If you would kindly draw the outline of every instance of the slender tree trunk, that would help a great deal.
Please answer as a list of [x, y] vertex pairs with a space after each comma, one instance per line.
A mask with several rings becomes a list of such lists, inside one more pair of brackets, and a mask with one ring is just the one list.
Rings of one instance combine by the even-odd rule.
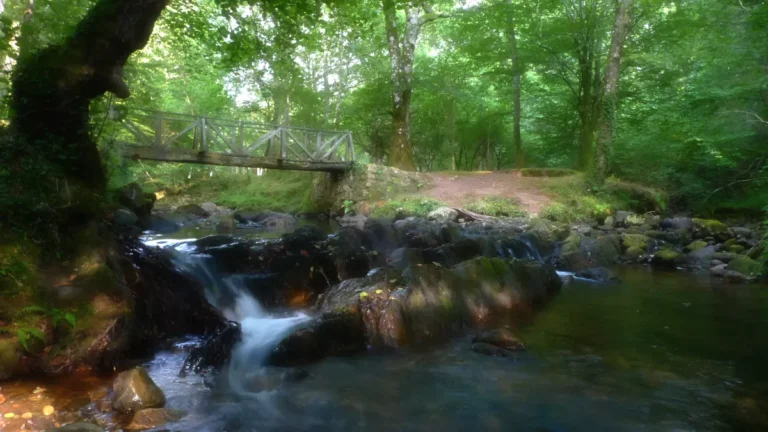
[[518, 56], [516, 30], [512, 8], [512, 2], [509, 0], [507, 2], [510, 8], [507, 25], [507, 33], [510, 46], [510, 52], [512, 65], [513, 79], [513, 144], [515, 155], [514, 168], [522, 168], [525, 164], [522, 143], [520, 121], [521, 123], [521, 105], [520, 101], [521, 87], [521, 69]]
[[629, 16], [632, 5], [632, 0], [619, 0], [616, 10], [616, 15], [606, 67], [603, 92], [600, 104], [600, 118], [597, 129], [598, 135], [592, 179], [594, 183], [599, 186], [605, 182], [615, 123], [616, 106], [618, 97], [618, 86], [623, 45], [629, 29]]
[[594, 134], [594, 125], [593, 114], [594, 110], [593, 97], [593, 75], [592, 62], [590, 57], [594, 55], [590, 46], [585, 45], [580, 48], [578, 59], [579, 67], [579, 86], [580, 90], [579, 101], [579, 118], [580, 122], [579, 143], [579, 157], [577, 165], [578, 170], [586, 171], [591, 163]]
[[32, 31], [31, 25], [34, 14], [35, 4], [35, 0], [28, 0], [22, 16], [21, 25], [18, 42], [19, 50], [19, 59], [24, 59], [30, 52], [32, 45], [33, 29]]

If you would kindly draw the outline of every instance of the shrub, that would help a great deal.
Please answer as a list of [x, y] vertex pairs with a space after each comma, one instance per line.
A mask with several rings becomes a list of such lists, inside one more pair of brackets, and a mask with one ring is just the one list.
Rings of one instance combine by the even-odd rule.
[[526, 216], [525, 211], [521, 210], [513, 199], [507, 199], [499, 197], [485, 197], [466, 206], [467, 209], [473, 212], [485, 215], [497, 217], [522, 217]]

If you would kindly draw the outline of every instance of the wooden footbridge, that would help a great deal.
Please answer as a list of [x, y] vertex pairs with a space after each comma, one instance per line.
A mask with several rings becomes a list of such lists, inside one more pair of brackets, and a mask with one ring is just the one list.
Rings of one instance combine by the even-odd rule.
[[110, 118], [119, 124], [115, 139], [121, 156], [129, 159], [274, 169], [334, 172], [341, 172], [350, 168], [355, 156], [351, 133], [347, 131], [336, 131], [267, 124], [137, 109], [110, 111]]

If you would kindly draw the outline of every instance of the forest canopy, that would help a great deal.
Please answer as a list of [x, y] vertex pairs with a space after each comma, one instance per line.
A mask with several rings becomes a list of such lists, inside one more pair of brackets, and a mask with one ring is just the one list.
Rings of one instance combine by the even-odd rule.
[[[532, 0], [386, 0], [270, 1], [248, 0], [172, 0], [162, 13], [147, 46], [130, 57], [123, 73], [132, 97], [119, 101], [108, 93], [91, 104], [91, 132], [108, 160], [112, 137], [106, 112], [120, 106], [300, 126], [353, 131], [359, 161], [386, 164], [417, 171], [492, 170], [526, 167], [573, 168], [589, 172], [603, 156], [603, 174], [668, 190], [676, 204], [708, 212], [719, 209], [762, 209], [768, 202], [768, 4], [760, 0]], [[17, 64], [69, 36], [96, 1], [88, 0], [7, 0], [0, 2], [2, 13], [0, 94], [5, 119], [11, 117], [12, 81]]]

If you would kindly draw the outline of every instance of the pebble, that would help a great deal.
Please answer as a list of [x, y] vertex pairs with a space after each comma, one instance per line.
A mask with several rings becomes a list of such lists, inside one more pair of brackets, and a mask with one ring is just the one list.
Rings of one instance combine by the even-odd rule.
[[55, 411], [54, 407], [50, 406], [45, 406], [43, 409], [43, 413], [45, 416], [49, 416], [53, 414]]
[[32, 418], [32, 414], [31, 412], [27, 412], [21, 415], [23, 419], [28, 419]]

